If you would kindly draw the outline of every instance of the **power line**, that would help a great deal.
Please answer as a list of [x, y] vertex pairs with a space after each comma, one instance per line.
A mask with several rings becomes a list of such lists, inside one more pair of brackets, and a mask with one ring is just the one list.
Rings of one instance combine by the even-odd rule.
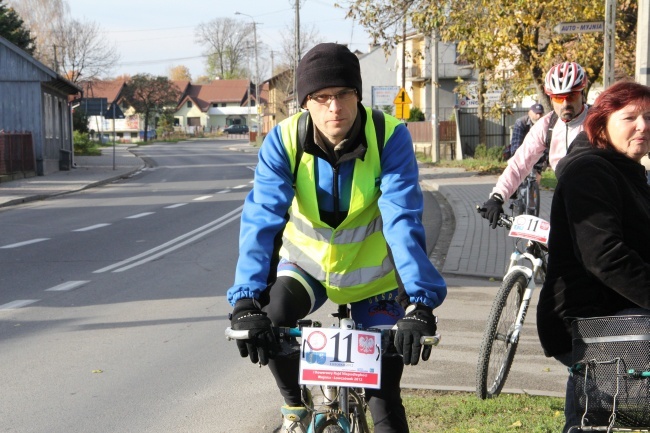
[[203, 58], [207, 58], [209, 55], [200, 55], [198, 56], [186, 57], [178, 58], [174, 58], [154, 60], [150, 60], [127, 62], [122, 62], [115, 64], [121, 66], [139, 66], [155, 64], [160, 63], [173, 62], [178, 61], [191, 60]]

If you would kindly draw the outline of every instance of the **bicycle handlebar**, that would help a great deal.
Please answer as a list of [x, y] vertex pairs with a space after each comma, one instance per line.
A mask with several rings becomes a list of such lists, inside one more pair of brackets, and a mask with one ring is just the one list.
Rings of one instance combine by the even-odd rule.
[[[499, 215], [499, 220], [497, 224], [498, 226], [503, 227], [507, 229], [510, 229], [514, 220], [514, 218], [504, 213], [503, 213]], [[481, 207], [479, 206], [481, 205], [476, 205], [477, 212], [480, 213], [486, 211], [486, 209]]]
[[[299, 337], [302, 335], [302, 330], [298, 327], [290, 328], [292, 327], [272, 327], [274, 333], [278, 338], [282, 336]], [[249, 338], [249, 330], [234, 330], [229, 327], [227, 327], [225, 331], [225, 335], [228, 340], [244, 340]], [[438, 346], [441, 337], [439, 333], [433, 336], [422, 336], [420, 339], [420, 344], [428, 346]], [[391, 340], [394, 336], [395, 331], [394, 327], [393, 329], [380, 330], [390, 332]]]

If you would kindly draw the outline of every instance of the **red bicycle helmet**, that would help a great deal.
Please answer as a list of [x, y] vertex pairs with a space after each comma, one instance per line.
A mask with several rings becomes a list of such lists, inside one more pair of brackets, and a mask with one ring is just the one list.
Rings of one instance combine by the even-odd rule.
[[587, 85], [587, 76], [583, 68], [577, 62], [566, 62], [552, 66], [548, 72], [545, 79], [545, 94], [550, 95], [566, 94], [577, 91], [582, 91]]

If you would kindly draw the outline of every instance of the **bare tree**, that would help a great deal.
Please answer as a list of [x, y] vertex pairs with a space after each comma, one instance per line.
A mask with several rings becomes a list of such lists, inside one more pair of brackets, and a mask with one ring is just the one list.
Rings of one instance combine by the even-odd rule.
[[107, 43], [98, 23], [91, 21], [81, 21], [73, 19], [65, 23], [60, 34], [59, 43], [61, 47], [59, 62], [62, 73], [71, 81], [76, 83], [82, 81], [92, 81], [109, 74], [120, 57], [115, 47]]
[[207, 70], [211, 77], [224, 79], [243, 78], [251, 75], [247, 63], [251, 57], [250, 53], [254, 50], [253, 28], [252, 24], [247, 25], [240, 21], [228, 18], [217, 18], [206, 23], [202, 23], [197, 27], [195, 37], [197, 42], [205, 46], [208, 59]]
[[36, 39], [36, 50], [34, 56], [43, 63], [74, 82], [93, 80], [109, 73], [119, 58], [116, 48], [107, 43], [98, 23], [91, 21], [83, 21], [69, 18], [69, 7], [66, 0], [9, 0], [29, 28], [31, 33]]
[[9, 0], [8, 2], [16, 11], [24, 21], [31, 34], [36, 40], [36, 49], [33, 56], [46, 65], [56, 70], [59, 56], [59, 33], [63, 27], [69, 10], [69, 6], [65, 0]]
[[[294, 24], [286, 26], [281, 32], [281, 56], [280, 63], [293, 66], [296, 55], [295, 44], [295, 35]], [[305, 54], [308, 50], [322, 41], [322, 39], [318, 31], [313, 24], [307, 28], [301, 25], [300, 38], [300, 53]]]
[[[294, 80], [293, 70], [295, 55], [295, 43], [294, 26], [292, 25], [284, 28], [281, 32], [281, 49], [278, 63], [274, 65], [272, 76], [288, 70], [288, 74], [283, 74], [276, 82], [276, 86], [280, 89], [283, 94], [288, 95], [293, 94]], [[304, 54], [310, 49], [322, 41], [322, 40], [317, 30], [313, 25], [307, 29], [301, 26], [300, 43], [300, 52]], [[288, 112], [289, 108], [285, 105], [279, 108], [282, 113]]]

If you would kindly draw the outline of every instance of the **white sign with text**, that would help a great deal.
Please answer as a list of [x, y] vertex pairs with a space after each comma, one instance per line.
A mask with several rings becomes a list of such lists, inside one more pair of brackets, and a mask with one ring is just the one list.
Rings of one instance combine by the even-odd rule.
[[349, 330], [337, 328], [307, 328], [302, 328], [302, 337], [300, 365], [300, 383], [306, 385], [327, 385], [357, 387], [379, 389], [381, 373], [381, 333], [356, 330]]

